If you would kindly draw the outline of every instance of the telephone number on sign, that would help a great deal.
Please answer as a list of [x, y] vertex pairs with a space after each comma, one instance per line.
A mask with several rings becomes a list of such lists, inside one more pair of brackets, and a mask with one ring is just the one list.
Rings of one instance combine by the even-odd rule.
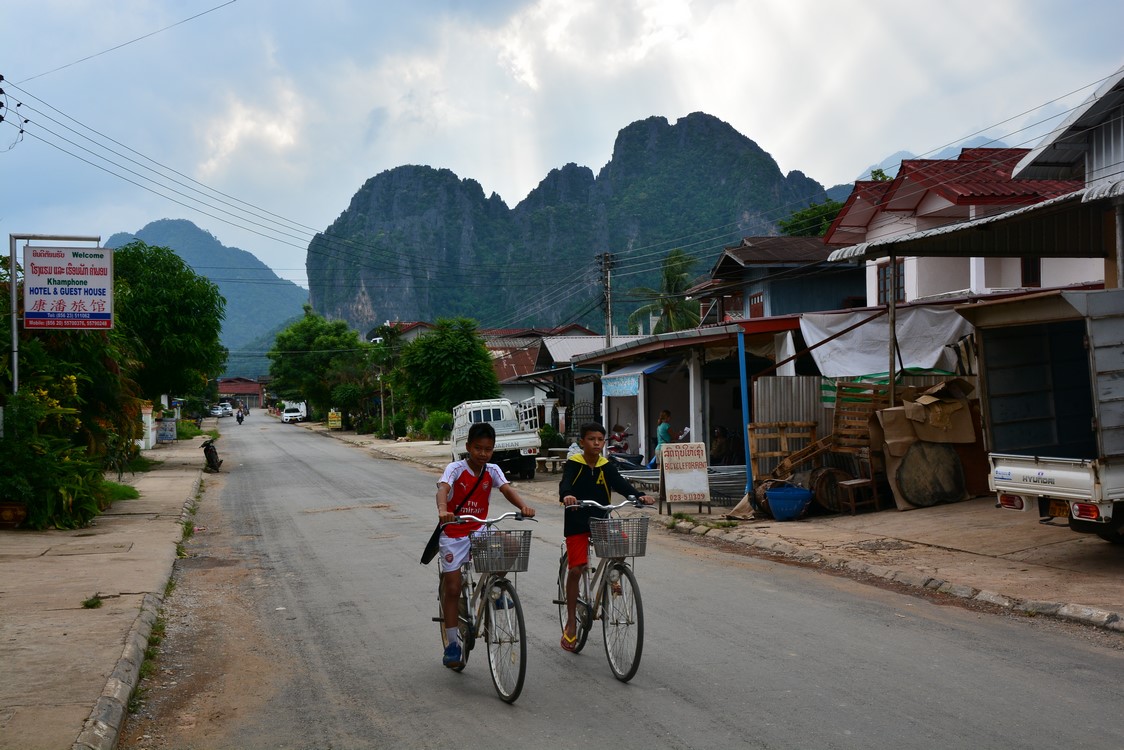
[[679, 502], [683, 503], [700, 502], [706, 502], [708, 497], [703, 493], [676, 493], [669, 493], [668, 500], [670, 502]]

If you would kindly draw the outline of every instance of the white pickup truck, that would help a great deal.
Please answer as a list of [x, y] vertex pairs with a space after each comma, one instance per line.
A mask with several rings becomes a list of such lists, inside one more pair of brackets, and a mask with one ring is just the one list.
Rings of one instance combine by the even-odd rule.
[[539, 426], [538, 409], [532, 398], [515, 404], [506, 398], [462, 402], [454, 408], [451, 446], [452, 458], [456, 460], [465, 456], [467, 434], [472, 423], [489, 422], [496, 431], [495, 449], [492, 460], [508, 475], [516, 475], [526, 479], [534, 479], [537, 458], [541, 450], [541, 440], [538, 432]]
[[1073, 531], [1093, 533], [1115, 544], [1124, 544], [1124, 289], [1089, 291], [1054, 291], [957, 307], [958, 312], [976, 326], [984, 426], [991, 469], [989, 482], [1000, 507], [1018, 510], [1036, 510], [1042, 519], [1065, 518]]

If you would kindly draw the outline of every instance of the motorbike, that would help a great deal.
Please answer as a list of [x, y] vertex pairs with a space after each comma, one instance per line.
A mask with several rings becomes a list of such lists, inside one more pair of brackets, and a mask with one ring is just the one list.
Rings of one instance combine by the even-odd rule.
[[218, 455], [217, 450], [214, 446], [215, 439], [213, 438], [205, 441], [201, 446], [204, 452], [206, 464], [205, 470], [214, 473], [218, 472], [223, 462]]
[[643, 455], [639, 454], [608, 453], [607, 458], [616, 464], [618, 469], [629, 471], [647, 469]]
[[628, 431], [630, 425], [622, 428], [616, 424], [607, 441], [606, 456], [617, 465], [619, 469], [632, 470], [645, 468], [642, 455], [630, 453], [628, 439], [632, 435]]
[[237, 418], [237, 422], [240, 426], [242, 424], [244, 419], [244, 416], [240, 411], [237, 415], [236, 420]]

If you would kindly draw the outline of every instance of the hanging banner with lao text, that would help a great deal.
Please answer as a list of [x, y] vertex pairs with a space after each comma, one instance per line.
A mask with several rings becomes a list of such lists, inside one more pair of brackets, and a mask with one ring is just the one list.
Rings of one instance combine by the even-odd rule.
[[705, 443], [666, 443], [660, 447], [660, 462], [664, 497], [669, 504], [684, 503], [710, 504], [706, 447]]
[[105, 248], [74, 248], [29, 246], [24, 247], [24, 327], [44, 329], [108, 329], [113, 327], [112, 305], [113, 299], [113, 251]]

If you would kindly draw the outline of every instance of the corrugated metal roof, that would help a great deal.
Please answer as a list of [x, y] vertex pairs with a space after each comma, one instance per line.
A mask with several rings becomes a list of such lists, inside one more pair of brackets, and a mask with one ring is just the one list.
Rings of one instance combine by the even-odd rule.
[[[559, 364], [570, 363], [575, 357], [599, 350], [604, 348], [605, 340], [604, 336], [558, 336], [544, 338], [543, 342], [554, 362]], [[642, 339], [644, 336], [612, 336], [613, 344], [626, 343]]]
[[[865, 242], [834, 250], [828, 258], [829, 263], [860, 259], [869, 260], [888, 256], [892, 251], [896, 256], [932, 257], [1104, 257], [1104, 246], [1099, 227], [1099, 211], [1095, 216], [1086, 211], [1065, 216], [1064, 211], [1084, 197], [1086, 191], [1082, 189], [1032, 205], [972, 221], [955, 223], [932, 229]], [[992, 230], [1008, 226], [1016, 228], [1020, 221], [1032, 218], [1064, 225], [1068, 232], [1019, 232], [1017, 237], [1001, 237]], [[935, 241], [945, 237], [951, 242], [941, 243]]]
[[1058, 126], [1018, 162], [1013, 171], [1014, 176], [1020, 178], [1056, 178], [1071, 175], [1077, 162], [1083, 164], [1087, 150], [1086, 130], [1101, 123], [1111, 110], [1124, 101], [1124, 65], [1105, 80], [1088, 99], [1071, 112]]
[[802, 263], [826, 260], [829, 250], [821, 237], [757, 236], [743, 238], [739, 245], [725, 248], [724, 254], [742, 266], [769, 263]]

